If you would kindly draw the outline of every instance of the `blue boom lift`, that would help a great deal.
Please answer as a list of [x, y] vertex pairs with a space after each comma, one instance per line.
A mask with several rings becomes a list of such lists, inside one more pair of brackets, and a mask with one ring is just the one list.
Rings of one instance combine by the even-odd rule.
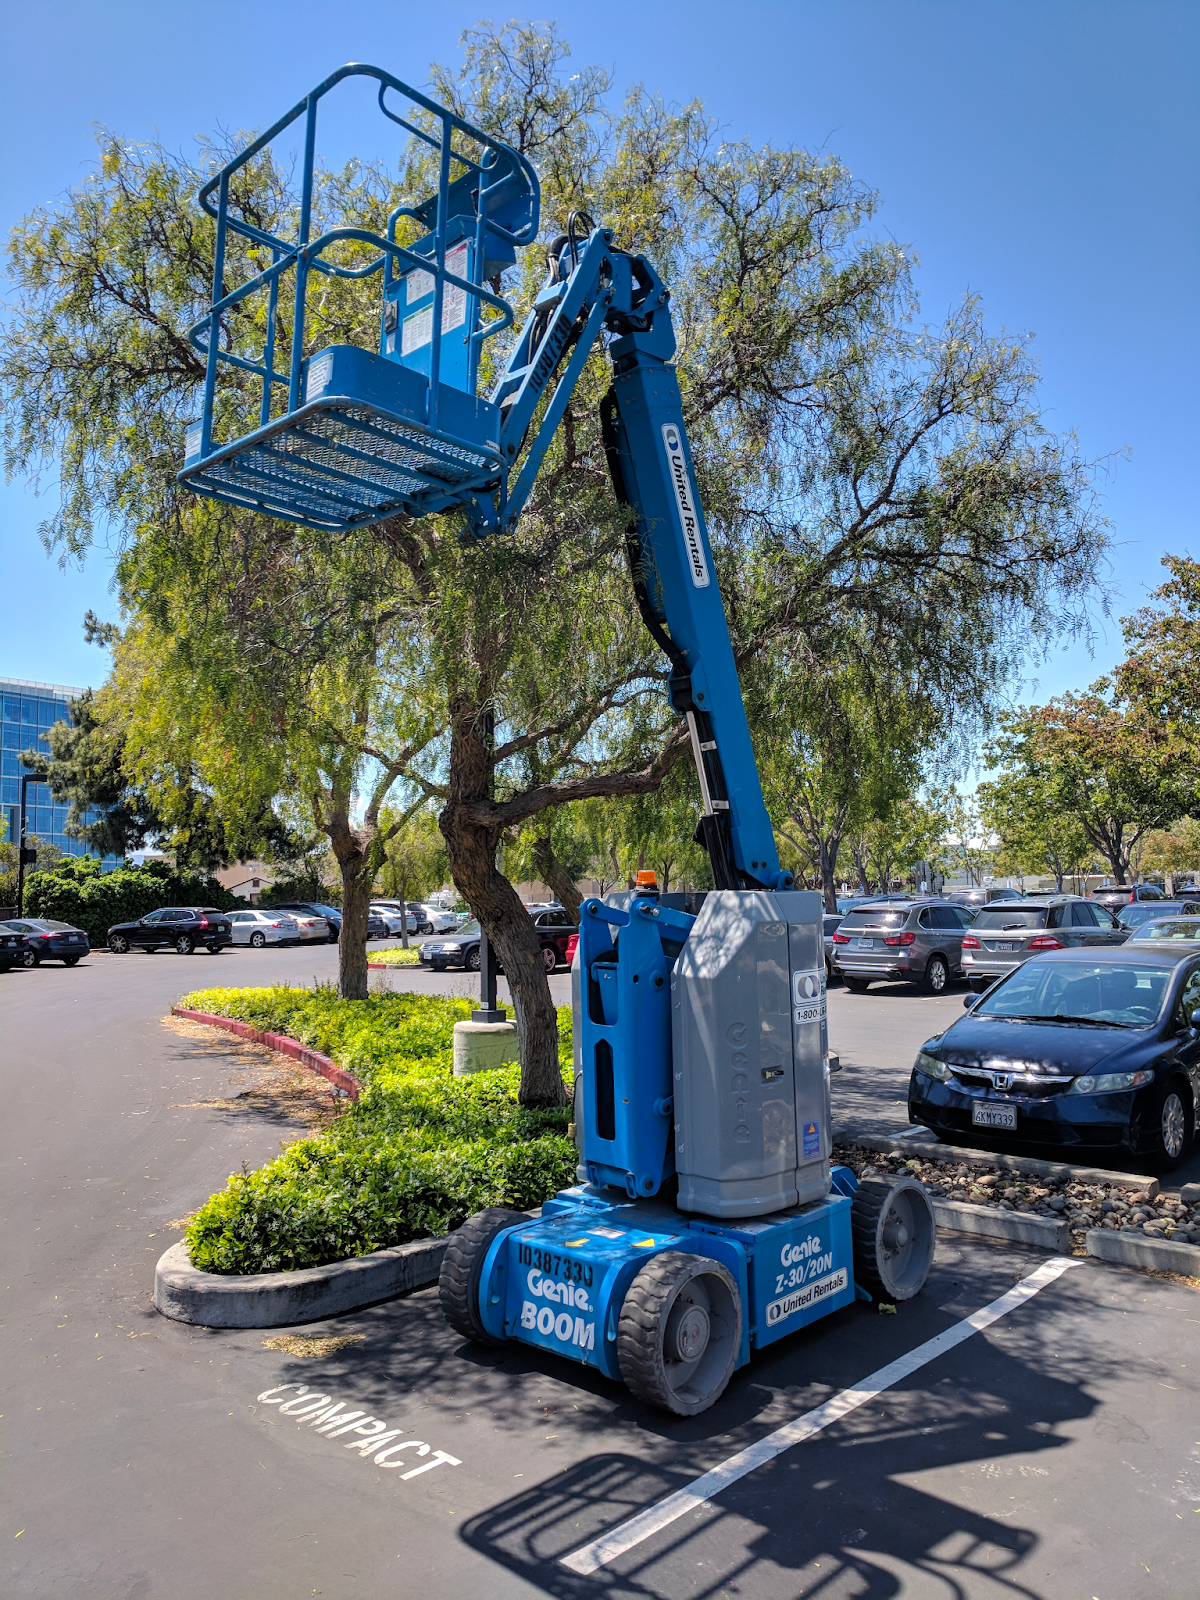
[[[181, 482], [198, 493], [319, 529], [345, 531], [396, 516], [461, 511], [468, 539], [503, 535], [515, 525], [587, 359], [603, 341], [613, 374], [600, 414], [614, 493], [629, 509], [628, 556], [639, 612], [670, 664], [669, 702], [688, 725], [703, 805], [697, 832], [711, 859], [714, 889], [696, 897], [659, 895], [653, 885], [584, 903], [573, 977], [578, 1184], [544, 1204], [540, 1217], [494, 1208], [471, 1217], [450, 1243], [439, 1285], [444, 1312], [457, 1331], [484, 1344], [516, 1340], [596, 1368], [647, 1401], [687, 1416], [710, 1407], [751, 1352], [861, 1298], [905, 1299], [921, 1290], [932, 1260], [936, 1228], [925, 1192], [912, 1180], [864, 1179], [832, 1163], [821, 900], [782, 872], [764, 802], [684, 427], [668, 290], [652, 266], [579, 211], [546, 249], [547, 278], [486, 397], [476, 395], [485, 343], [516, 324], [499, 276], [539, 234], [538, 177], [523, 156], [374, 66], [341, 67], [205, 185], [199, 200], [217, 223], [212, 305], [190, 335], [207, 360], [202, 416], [189, 427]], [[356, 227], [313, 233], [315, 136], [320, 101], [344, 79], [373, 79], [381, 112], [429, 148], [438, 188], [423, 204], [393, 210], [384, 235]], [[306, 299], [315, 275], [381, 278], [382, 304], [377, 351], [341, 343], [306, 355]], [[303, 121], [302, 194], [295, 238], [268, 233], [240, 201], [245, 166], [292, 124]], [[235, 321], [261, 330], [261, 350], [233, 333], [233, 308], [257, 294], [260, 312]], [[228, 287], [231, 234], [258, 271]], [[290, 358], [276, 358], [283, 315], [290, 313]], [[369, 259], [349, 260], [345, 240], [369, 246]]]

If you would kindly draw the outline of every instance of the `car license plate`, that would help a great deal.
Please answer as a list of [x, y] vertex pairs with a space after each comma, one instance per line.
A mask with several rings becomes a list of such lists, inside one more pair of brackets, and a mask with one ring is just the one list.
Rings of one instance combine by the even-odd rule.
[[873, 948], [874, 942], [872, 938], [859, 938], [854, 942], [857, 949], [868, 949]]
[[972, 1122], [975, 1126], [1004, 1129], [1014, 1131], [1017, 1127], [1017, 1107], [1008, 1105], [984, 1104], [975, 1104], [972, 1108]]
[[1016, 948], [1014, 943], [1010, 942], [995, 942], [988, 947], [995, 952], [1011, 952]]

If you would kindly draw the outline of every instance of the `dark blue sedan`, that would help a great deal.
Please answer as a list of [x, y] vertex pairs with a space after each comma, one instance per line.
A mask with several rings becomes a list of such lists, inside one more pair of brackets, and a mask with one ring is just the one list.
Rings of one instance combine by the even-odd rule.
[[1200, 1091], [1200, 1036], [1192, 1021], [1200, 1000], [1200, 954], [1195, 947], [1131, 943], [1111, 950], [1063, 950], [1027, 961], [981, 997], [967, 997], [968, 1013], [923, 1047], [912, 1070], [909, 1091], [909, 1119], [942, 1135], [999, 1138], [1006, 1145], [1113, 1148], [1147, 1159], [1160, 1172], [1176, 1166], [1188, 1153], [1195, 1131], [1195, 1104]]

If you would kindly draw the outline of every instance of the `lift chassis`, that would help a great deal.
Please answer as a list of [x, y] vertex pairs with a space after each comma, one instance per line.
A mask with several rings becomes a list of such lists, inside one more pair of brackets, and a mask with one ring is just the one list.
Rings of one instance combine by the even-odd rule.
[[[577, 1184], [545, 1203], [538, 1218], [494, 1207], [469, 1219], [449, 1242], [439, 1286], [445, 1316], [463, 1335], [489, 1344], [515, 1340], [595, 1368], [651, 1403], [688, 1416], [710, 1407], [752, 1352], [864, 1297], [905, 1298], [920, 1291], [933, 1257], [934, 1218], [919, 1184], [856, 1178], [832, 1163], [821, 900], [782, 872], [759, 777], [683, 416], [668, 288], [645, 257], [618, 247], [612, 232], [579, 212], [546, 248], [547, 278], [518, 332], [499, 276], [539, 234], [538, 178], [526, 158], [379, 68], [343, 66], [208, 181], [199, 198], [216, 222], [212, 307], [190, 332], [207, 365], [201, 415], [188, 429], [181, 483], [195, 492], [312, 527], [345, 533], [395, 515], [461, 514], [466, 540], [503, 537], [514, 528], [589, 358], [603, 347], [613, 374], [600, 419], [614, 494], [628, 509], [626, 549], [641, 619], [669, 662], [668, 699], [687, 726], [702, 799], [697, 834], [710, 859], [714, 889], [697, 896], [660, 896], [654, 885], [584, 903], [573, 975]], [[381, 112], [437, 154], [438, 191], [419, 205], [395, 207], [384, 234], [342, 227], [311, 237], [317, 113], [324, 96], [346, 80], [374, 81]], [[268, 234], [235, 201], [238, 170], [297, 121], [305, 133], [297, 236]], [[317, 273], [382, 280], [378, 350], [339, 345], [307, 352], [304, 316], [309, 280]], [[237, 308], [252, 295], [265, 296], [262, 351], [240, 347], [230, 331]], [[512, 345], [486, 396], [477, 393], [485, 342], [513, 328]], [[230, 288], [227, 245], [241, 234], [260, 270]], [[290, 312], [290, 360], [275, 356], [283, 296]], [[345, 253], [350, 242], [379, 251], [366, 262]]]

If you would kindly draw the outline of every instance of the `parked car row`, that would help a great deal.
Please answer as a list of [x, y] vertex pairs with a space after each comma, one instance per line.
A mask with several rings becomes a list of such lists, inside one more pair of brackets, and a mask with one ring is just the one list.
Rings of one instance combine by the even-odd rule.
[[[481, 931], [478, 921], [471, 919], [451, 934], [423, 942], [418, 949], [421, 963], [434, 971], [443, 971], [452, 968], [469, 971], [479, 971]], [[538, 938], [546, 973], [552, 973], [561, 965], [569, 965], [574, 952], [568, 953], [568, 945], [576, 933], [576, 925], [563, 907], [528, 907]]]

